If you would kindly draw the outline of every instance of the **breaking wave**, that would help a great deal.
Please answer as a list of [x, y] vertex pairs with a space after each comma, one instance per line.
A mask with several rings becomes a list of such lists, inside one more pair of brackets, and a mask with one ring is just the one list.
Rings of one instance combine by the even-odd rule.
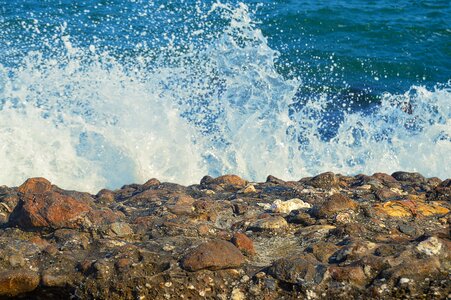
[[[209, 9], [196, 11], [196, 26], [165, 37], [166, 45], [157, 47], [143, 43], [136, 43], [133, 55], [123, 55], [95, 44], [83, 45], [67, 32], [67, 24], [61, 24], [56, 35], [45, 39], [39, 35], [40, 42], [53, 51], [30, 50], [19, 64], [0, 65], [0, 184], [17, 185], [32, 176], [44, 176], [60, 186], [94, 192], [103, 187], [116, 188], [127, 182], [142, 182], [152, 177], [185, 184], [196, 183], [205, 174], [216, 175], [233, 172], [251, 180], [264, 180], [268, 173], [285, 179], [295, 179], [325, 171], [349, 174], [380, 172], [392, 172], [397, 170], [418, 171], [427, 176], [450, 177], [451, 165], [446, 163], [451, 149], [451, 82], [437, 85], [433, 90], [418, 85], [399, 95], [386, 93], [379, 96], [379, 102], [357, 109], [351, 101], [339, 101], [329, 93], [302, 94], [303, 78], [290, 78], [281, 74], [276, 65], [279, 53], [272, 49], [245, 4], [233, 5], [215, 3]], [[212, 25], [208, 20], [213, 16], [221, 20], [221, 26]]]

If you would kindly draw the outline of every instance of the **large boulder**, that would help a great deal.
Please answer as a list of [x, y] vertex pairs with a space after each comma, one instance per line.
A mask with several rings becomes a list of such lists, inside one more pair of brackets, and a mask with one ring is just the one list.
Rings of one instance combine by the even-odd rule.
[[73, 228], [78, 227], [77, 221], [92, 209], [89, 204], [81, 199], [76, 199], [72, 197], [53, 190], [49, 181], [43, 178], [33, 178], [28, 180], [18, 188], [20, 201], [10, 218], [10, 222], [25, 229], [42, 228], [50, 228], [54, 229], [61, 228]]

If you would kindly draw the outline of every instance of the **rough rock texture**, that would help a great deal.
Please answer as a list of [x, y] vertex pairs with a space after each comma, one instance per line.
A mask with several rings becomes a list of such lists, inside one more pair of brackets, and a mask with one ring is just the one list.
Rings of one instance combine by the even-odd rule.
[[191, 271], [196, 271], [204, 269], [215, 270], [240, 267], [244, 263], [245, 259], [239, 249], [229, 242], [221, 240], [214, 240], [200, 245], [188, 253], [181, 261], [181, 267], [186, 270]]
[[298, 299], [445, 299], [451, 296], [450, 274], [451, 248], [449, 224], [451, 217], [451, 179], [426, 178], [418, 173], [399, 172], [384, 174], [346, 176], [329, 172], [295, 181], [284, 181], [271, 175], [262, 183], [250, 182], [235, 175], [226, 175], [216, 178], [205, 176], [200, 183], [186, 187], [152, 178], [143, 184], [128, 184], [117, 190], [101, 190], [97, 195], [60, 189], [43, 178], [31, 178], [19, 187], [0, 186], [0, 299]]

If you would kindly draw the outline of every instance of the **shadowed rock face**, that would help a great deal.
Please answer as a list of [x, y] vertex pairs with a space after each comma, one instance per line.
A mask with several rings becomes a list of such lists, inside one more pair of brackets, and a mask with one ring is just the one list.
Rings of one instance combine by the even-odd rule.
[[30, 178], [20, 188], [0, 186], [0, 299], [15, 297], [26, 299], [67, 299], [74, 295], [81, 299], [168, 299], [182, 296], [186, 299], [214, 298], [219, 299], [279, 299], [283, 298], [334, 299], [396, 299], [403, 298], [444, 299], [451, 293], [449, 278], [451, 245], [449, 228], [451, 200], [451, 181], [424, 177], [417, 173], [397, 172], [391, 175], [380, 173], [350, 177], [329, 172], [296, 181], [285, 181], [271, 176], [263, 183], [249, 182], [235, 175], [226, 175], [216, 178], [205, 176], [198, 185], [183, 186], [151, 179], [144, 184], [129, 184], [115, 191], [103, 190], [96, 195], [60, 189], [43, 178]]

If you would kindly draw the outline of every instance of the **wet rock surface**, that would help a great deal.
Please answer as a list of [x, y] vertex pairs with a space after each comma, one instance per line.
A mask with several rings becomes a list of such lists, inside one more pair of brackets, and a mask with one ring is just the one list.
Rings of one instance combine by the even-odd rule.
[[417, 173], [399, 172], [388, 174], [345, 176], [329, 172], [295, 181], [287, 181], [271, 176], [264, 183], [250, 182], [235, 175], [226, 175], [216, 178], [206, 176], [197, 184], [189, 186], [161, 182], [154, 178], [143, 184], [128, 184], [117, 190], [102, 190], [96, 195], [61, 189], [43, 178], [31, 178], [19, 187], [0, 186], [0, 299], [298, 299], [445, 299], [451, 295], [450, 273], [451, 247], [449, 224], [451, 204], [451, 181], [425, 177]]

